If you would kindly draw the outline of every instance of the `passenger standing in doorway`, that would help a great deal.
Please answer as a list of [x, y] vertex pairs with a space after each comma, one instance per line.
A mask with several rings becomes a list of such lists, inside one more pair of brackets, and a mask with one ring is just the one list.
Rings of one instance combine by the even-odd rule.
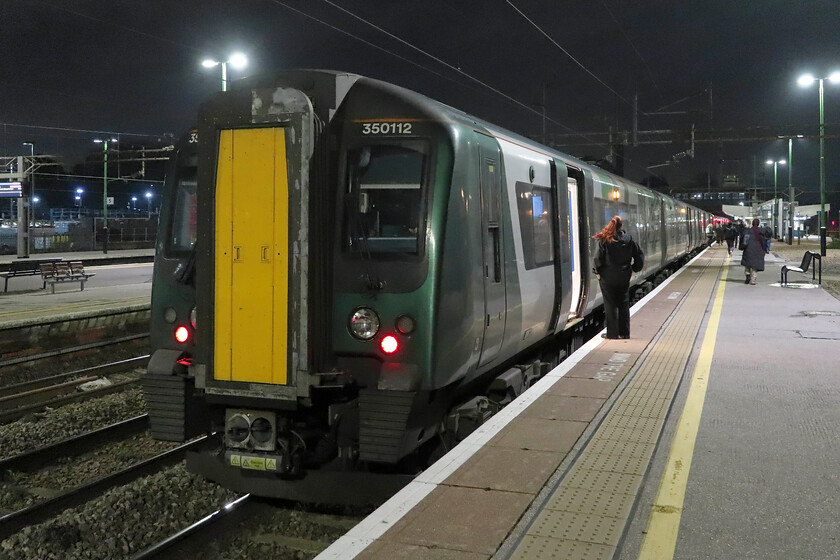
[[606, 319], [606, 334], [601, 336], [610, 339], [627, 339], [630, 335], [629, 288], [632, 272], [638, 272], [644, 267], [644, 253], [631, 236], [622, 230], [622, 220], [618, 215], [611, 219], [609, 224], [593, 237], [598, 240], [598, 244], [593, 269], [599, 281], [600, 288], [603, 295]]
[[764, 270], [764, 259], [767, 252], [765, 248], [766, 244], [766, 240], [760, 226], [759, 218], [755, 218], [752, 222], [752, 229], [745, 229], [743, 249], [744, 248], [741, 260], [741, 264], [745, 267], [746, 278], [745, 283], [755, 285], [757, 282], [757, 272]]

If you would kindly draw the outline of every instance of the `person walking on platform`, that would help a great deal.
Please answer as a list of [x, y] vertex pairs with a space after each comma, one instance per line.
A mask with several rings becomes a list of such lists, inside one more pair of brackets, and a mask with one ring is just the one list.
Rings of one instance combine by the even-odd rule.
[[746, 228], [743, 220], [738, 220], [735, 228], [737, 235], [737, 247], [739, 250], [743, 250], [743, 239]]
[[752, 229], [746, 229], [744, 234], [743, 251], [741, 261], [741, 265], [745, 267], [746, 278], [745, 283], [755, 285], [757, 282], [757, 272], [764, 270], [764, 262], [766, 251], [765, 246], [766, 240], [760, 227], [758, 217], [752, 220]]
[[601, 336], [610, 339], [627, 339], [630, 335], [629, 288], [632, 272], [638, 272], [644, 267], [644, 253], [631, 236], [622, 230], [622, 219], [616, 215], [601, 231], [593, 236], [598, 242], [593, 269], [598, 279], [604, 302], [606, 334]]
[[733, 247], [738, 235], [735, 227], [730, 224], [725, 225], [725, 230], [724, 237], [726, 242], [728, 253], [731, 257]]

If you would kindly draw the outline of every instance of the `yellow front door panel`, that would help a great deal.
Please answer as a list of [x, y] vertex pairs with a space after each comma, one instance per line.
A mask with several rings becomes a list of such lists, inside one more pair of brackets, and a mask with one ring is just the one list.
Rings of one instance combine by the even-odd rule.
[[288, 185], [284, 128], [268, 128], [220, 130], [219, 153], [216, 178], [215, 218], [215, 347], [214, 378], [218, 380], [282, 384], [287, 383], [288, 245]]

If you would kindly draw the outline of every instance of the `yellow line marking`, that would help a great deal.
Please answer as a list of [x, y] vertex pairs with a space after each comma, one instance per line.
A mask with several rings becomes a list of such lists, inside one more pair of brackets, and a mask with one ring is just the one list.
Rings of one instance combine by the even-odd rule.
[[724, 261], [723, 271], [718, 285], [715, 299], [693, 375], [686, 402], [673, 439], [667, 463], [650, 515], [638, 558], [642, 560], [664, 560], [673, 558], [678, 534], [688, 477], [707, 387], [721, 313], [729, 258]]

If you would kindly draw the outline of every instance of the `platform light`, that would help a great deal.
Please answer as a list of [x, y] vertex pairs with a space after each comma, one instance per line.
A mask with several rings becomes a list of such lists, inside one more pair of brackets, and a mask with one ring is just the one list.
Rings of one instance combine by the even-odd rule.
[[826, 256], [826, 231], [825, 172], [825, 132], [824, 109], [824, 82], [826, 79], [831, 83], [840, 83], [840, 71], [834, 71], [826, 78], [818, 78], [811, 74], [804, 74], [796, 81], [800, 86], [807, 87], [814, 83], [818, 83], [819, 101], [819, 121], [820, 127], [819, 132], [820, 148], [819, 152], [820, 190], [820, 211], [819, 215], [820, 237], [820, 252], [821, 256]]
[[247, 66], [247, 58], [242, 52], [236, 52], [231, 54], [227, 61], [219, 61], [209, 58], [202, 61], [201, 65], [205, 68], [213, 68], [220, 65], [222, 70], [222, 74], [221, 91], [227, 91], [227, 65], [230, 64], [234, 69], [241, 70]]
[[612, 199], [615, 200], [619, 200], [620, 196], [620, 192], [618, 189], [614, 189], [611, 194]]

